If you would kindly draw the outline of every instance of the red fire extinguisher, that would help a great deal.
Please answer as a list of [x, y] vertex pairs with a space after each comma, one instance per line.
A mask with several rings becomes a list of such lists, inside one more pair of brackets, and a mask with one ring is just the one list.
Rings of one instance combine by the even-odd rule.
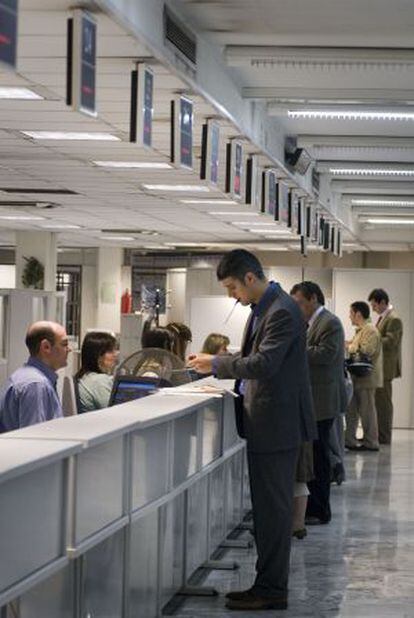
[[121, 313], [123, 314], [132, 312], [132, 297], [128, 288], [127, 288], [123, 294], [122, 293], [121, 302]]

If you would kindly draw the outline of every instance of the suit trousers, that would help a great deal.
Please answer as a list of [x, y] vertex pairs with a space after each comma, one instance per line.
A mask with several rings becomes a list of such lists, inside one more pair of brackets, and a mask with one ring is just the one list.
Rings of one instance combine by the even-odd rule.
[[346, 427], [345, 444], [351, 446], [358, 446], [356, 434], [360, 418], [363, 430], [363, 445], [369, 448], [378, 448], [379, 444], [378, 439], [378, 428], [377, 415], [375, 403], [375, 389], [371, 388], [356, 388], [348, 410], [346, 416]]
[[375, 400], [377, 412], [378, 425], [379, 443], [382, 444], [390, 444], [392, 436], [393, 414], [392, 391], [392, 380], [384, 380], [383, 388], [376, 389]]
[[295, 448], [271, 453], [257, 453], [247, 452], [255, 537], [258, 557], [256, 566], [257, 573], [253, 588], [257, 593], [265, 596], [287, 597], [287, 593], [292, 529], [294, 484], [297, 460], [299, 449]]
[[335, 418], [330, 431], [329, 444], [331, 469], [340, 464], [344, 468], [345, 444], [345, 436], [344, 419], [343, 414]]
[[331, 518], [330, 497], [331, 473], [330, 450], [330, 435], [332, 426], [334, 422], [334, 418], [317, 421], [318, 439], [314, 441], [313, 447], [314, 463], [314, 479], [308, 483], [308, 488], [310, 492], [306, 514], [307, 517], [316, 517], [325, 522], [329, 522]]

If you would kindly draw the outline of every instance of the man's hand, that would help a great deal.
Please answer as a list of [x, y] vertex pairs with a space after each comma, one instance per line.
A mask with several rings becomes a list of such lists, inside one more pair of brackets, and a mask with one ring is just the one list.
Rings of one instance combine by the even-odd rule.
[[193, 355], [189, 356], [187, 362], [187, 366], [192, 369], [194, 369], [198, 373], [203, 374], [207, 374], [212, 373], [212, 363], [214, 356], [209, 354], [199, 353], [201, 354]]

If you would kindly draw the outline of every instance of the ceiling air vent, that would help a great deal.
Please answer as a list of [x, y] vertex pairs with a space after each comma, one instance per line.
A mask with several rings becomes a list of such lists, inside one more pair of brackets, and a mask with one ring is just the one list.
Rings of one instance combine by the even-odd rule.
[[11, 194], [41, 194], [50, 195], [54, 194], [59, 195], [77, 195], [77, 193], [71, 190], [58, 188], [26, 188], [4, 187], [0, 187], [0, 192]]
[[176, 50], [177, 52], [194, 66], [197, 64], [197, 45], [195, 35], [188, 31], [177, 19], [170, 11], [167, 7], [164, 7], [164, 37], [166, 42]]

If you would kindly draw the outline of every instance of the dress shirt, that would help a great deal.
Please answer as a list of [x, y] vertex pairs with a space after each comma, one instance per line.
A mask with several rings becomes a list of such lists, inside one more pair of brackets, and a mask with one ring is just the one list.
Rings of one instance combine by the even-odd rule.
[[46, 365], [36, 357], [30, 357], [26, 364], [14, 372], [7, 381], [0, 395], [0, 433], [10, 431], [63, 416], [62, 407], [56, 391], [57, 375], [55, 371]]
[[393, 310], [393, 306], [391, 305], [390, 305], [380, 314], [379, 315], [375, 325], [378, 327], [382, 320]]
[[325, 308], [322, 304], [313, 314], [309, 320], [308, 321], [308, 330], [312, 327], [317, 318], [325, 309]]

